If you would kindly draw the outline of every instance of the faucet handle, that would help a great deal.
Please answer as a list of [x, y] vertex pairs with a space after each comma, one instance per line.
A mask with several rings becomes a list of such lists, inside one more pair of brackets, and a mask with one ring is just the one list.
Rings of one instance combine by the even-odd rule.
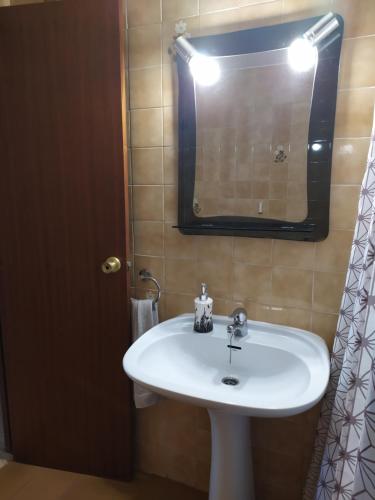
[[236, 308], [229, 317], [233, 319], [235, 325], [239, 325], [242, 326], [246, 324], [247, 320], [247, 311], [243, 308]]

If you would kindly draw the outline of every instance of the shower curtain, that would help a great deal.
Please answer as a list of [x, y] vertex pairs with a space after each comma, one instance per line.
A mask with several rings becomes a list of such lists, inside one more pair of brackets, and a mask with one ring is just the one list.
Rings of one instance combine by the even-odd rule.
[[352, 248], [331, 361], [331, 375], [329, 385], [323, 403], [317, 434], [313, 459], [304, 493], [304, 500], [366, 500], [375, 499], [375, 281], [374, 276], [375, 264], [375, 123], [374, 122], [367, 167], [361, 190], [358, 214]]

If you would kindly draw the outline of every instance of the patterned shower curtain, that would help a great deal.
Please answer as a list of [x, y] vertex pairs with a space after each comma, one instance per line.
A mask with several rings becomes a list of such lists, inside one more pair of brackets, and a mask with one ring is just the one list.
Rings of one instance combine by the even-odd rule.
[[323, 401], [322, 410], [318, 426], [313, 459], [304, 494], [304, 500], [366, 500], [375, 499], [375, 276], [375, 138], [375, 124], [374, 122], [367, 167], [361, 190], [358, 214], [353, 243], [331, 361], [331, 376], [327, 392]]

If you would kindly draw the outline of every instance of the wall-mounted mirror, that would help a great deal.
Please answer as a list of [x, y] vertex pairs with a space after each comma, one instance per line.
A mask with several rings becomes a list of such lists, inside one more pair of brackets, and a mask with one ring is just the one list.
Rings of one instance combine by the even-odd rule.
[[344, 21], [335, 15], [335, 27], [314, 50], [311, 62], [297, 46], [297, 64], [292, 63], [290, 46], [313, 26], [319, 26], [320, 17], [291, 23], [188, 40], [198, 53], [211, 56], [221, 73], [211, 85], [201, 85], [194, 80], [186, 59], [178, 55], [177, 59], [179, 82], [179, 229], [186, 234], [236, 235], [316, 241], [327, 237], [329, 224], [329, 200], [331, 161], [339, 61]]

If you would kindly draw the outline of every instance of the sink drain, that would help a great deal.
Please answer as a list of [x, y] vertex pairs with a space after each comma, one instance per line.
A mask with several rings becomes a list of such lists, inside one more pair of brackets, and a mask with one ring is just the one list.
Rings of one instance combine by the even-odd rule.
[[234, 377], [228, 376], [223, 378], [222, 381], [223, 384], [231, 386], [235, 386], [239, 384], [239, 380], [238, 379]]

